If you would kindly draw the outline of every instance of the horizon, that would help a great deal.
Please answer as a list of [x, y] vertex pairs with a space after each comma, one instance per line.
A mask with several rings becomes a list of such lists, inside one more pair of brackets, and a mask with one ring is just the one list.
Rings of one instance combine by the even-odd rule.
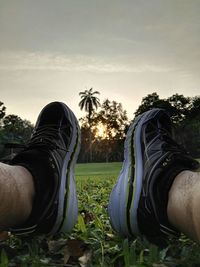
[[[8, 113], [7, 110], [7, 106], [3, 103], [6, 108], [6, 112], [5, 116], [10, 115], [16, 115], [20, 117], [21, 119], [30, 121], [33, 124], [35, 124], [36, 121], [41, 110], [40, 110], [36, 116], [35, 121], [28, 120], [27, 118], [24, 118], [19, 115], [20, 114]], [[142, 98], [141, 101], [136, 109], [133, 113], [132, 116], [133, 114], [132, 119], [129, 115], [128, 117], [128, 113], [125, 107], [122, 105], [123, 110], [127, 112], [128, 121], [131, 121], [134, 117], [135, 116], [134, 113], [140, 105], [142, 101]], [[78, 121], [82, 118], [87, 116], [87, 112], [83, 109], [82, 111], [79, 107], [80, 112], [84, 114], [81, 114], [81, 116], [77, 117]], [[102, 104], [104, 100], [109, 99], [107, 100], [114, 101], [118, 102], [114, 99], [111, 100], [111, 99], [106, 98], [101, 101], [100, 100], [100, 104]], [[98, 113], [101, 108], [101, 106], [99, 106], [95, 111]], [[184, 97], [191, 97], [189, 98], [196, 97], [194, 96], [185, 96], [184, 94]], [[160, 98], [161, 99], [167, 99], [167, 97], [165, 98], [161, 98], [160, 96], [158, 93], [158, 95]], [[100, 98], [100, 95], [97, 95], [98, 98]], [[156, 93], [158, 92], [156, 92], [152, 92], [152, 93], [149, 94]], [[148, 96], [146, 95], [144, 96], [142, 97], [144, 97]], [[171, 94], [169, 97], [172, 96]], [[195, 96], [199, 96], [200, 95], [198, 95]], [[69, 106], [68, 106], [69, 108], [71, 107]], [[119, 101], [118, 103], [120, 103]]]

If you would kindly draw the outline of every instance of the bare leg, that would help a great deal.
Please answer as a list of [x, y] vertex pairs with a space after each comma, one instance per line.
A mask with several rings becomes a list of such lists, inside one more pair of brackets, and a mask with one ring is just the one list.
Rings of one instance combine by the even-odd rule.
[[169, 197], [167, 210], [169, 221], [173, 225], [178, 229], [189, 237], [196, 241], [200, 242], [200, 183], [200, 172], [183, 171], [176, 177], [173, 183], [169, 193]]
[[34, 187], [33, 178], [29, 171], [23, 167], [19, 166], [11, 166], [6, 164], [0, 163], [0, 231], [5, 229], [22, 223], [27, 220], [31, 212], [34, 195]]

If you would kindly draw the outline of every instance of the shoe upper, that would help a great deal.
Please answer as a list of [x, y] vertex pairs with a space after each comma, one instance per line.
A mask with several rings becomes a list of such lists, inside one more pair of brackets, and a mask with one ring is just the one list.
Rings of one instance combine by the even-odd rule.
[[[41, 234], [50, 233], [54, 225], [58, 215], [59, 189], [61, 185], [61, 177], [68, 152], [72, 150], [70, 146], [72, 142], [72, 139], [75, 134], [72, 123], [75, 117], [71, 118], [74, 114], [62, 103], [58, 102], [54, 102], [47, 105], [41, 112], [38, 118], [30, 140], [22, 151], [13, 158], [11, 162], [12, 165], [19, 165], [23, 166], [29, 170], [33, 176], [35, 187], [35, 197], [31, 214], [26, 223], [10, 230], [15, 233], [22, 234], [26, 233]], [[78, 123], [76, 121], [76, 127], [78, 127]], [[78, 139], [76, 143], [80, 143]]]
[[141, 234], [146, 236], [150, 241], [158, 244], [162, 244], [167, 235], [177, 235], [178, 231], [172, 226], [170, 224], [167, 217], [167, 212], [168, 194], [171, 186], [177, 174], [184, 170], [195, 170], [199, 167], [199, 163], [190, 157], [186, 151], [172, 139], [171, 125], [170, 118], [164, 110], [159, 110], [155, 116], [145, 122], [142, 127], [141, 142], [143, 154], [143, 186], [139, 202], [137, 215], [139, 228]]

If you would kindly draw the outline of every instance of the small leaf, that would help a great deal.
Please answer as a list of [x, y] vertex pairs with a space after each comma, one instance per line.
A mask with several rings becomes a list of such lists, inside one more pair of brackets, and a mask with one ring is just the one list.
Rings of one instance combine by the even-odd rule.
[[83, 218], [82, 215], [78, 215], [78, 230], [79, 230], [83, 233], [85, 233], [87, 231], [85, 223]]

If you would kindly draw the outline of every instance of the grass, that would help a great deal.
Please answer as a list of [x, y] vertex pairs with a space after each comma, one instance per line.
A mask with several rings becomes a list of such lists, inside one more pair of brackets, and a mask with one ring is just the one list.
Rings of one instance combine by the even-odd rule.
[[83, 177], [94, 177], [94, 179], [97, 177], [102, 177], [107, 178], [112, 177], [117, 178], [117, 176], [118, 176], [123, 163], [119, 162], [114, 162], [112, 163], [90, 163], [78, 164], [76, 165], [75, 174], [77, 179], [79, 179]]
[[89, 213], [89, 221], [86, 220], [86, 226], [84, 229], [84, 233], [81, 233], [79, 224], [76, 225], [75, 232], [75, 238], [81, 238], [93, 248], [92, 266], [122, 266], [126, 267], [131, 266], [139, 267], [146, 266], [171, 266], [176, 267], [180, 266], [189, 267], [199, 266], [200, 260], [199, 252], [200, 252], [199, 246], [183, 236], [178, 240], [171, 242], [168, 247], [162, 250], [144, 240], [139, 239], [131, 240], [121, 238], [113, 231], [110, 225], [107, 213], [107, 205], [112, 188], [115, 183], [121, 169], [122, 163], [92, 163], [88, 164], [78, 164], [76, 168], [77, 185], [79, 201], [79, 211], [85, 211], [81, 216], [86, 217]]
[[[77, 190], [79, 202], [79, 212], [78, 221], [74, 229], [70, 234], [58, 236], [52, 240], [44, 237], [32, 239], [21, 239], [11, 236], [8, 240], [1, 242], [0, 267], [4, 267], [11, 266], [15, 267], [20, 266], [24, 267], [33, 266], [80, 266], [84, 267], [88, 266], [93, 267], [167, 267], [196, 267], [200, 265], [200, 251], [199, 246], [183, 236], [178, 240], [171, 242], [166, 248], [162, 250], [146, 241], [139, 238], [130, 240], [118, 236], [113, 230], [110, 224], [107, 212], [107, 206], [110, 192], [119, 174], [122, 164], [120, 163], [93, 163], [89, 164], [77, 164], [76, 168]], [[80, 259], [85, 260], [84, 264]]]

